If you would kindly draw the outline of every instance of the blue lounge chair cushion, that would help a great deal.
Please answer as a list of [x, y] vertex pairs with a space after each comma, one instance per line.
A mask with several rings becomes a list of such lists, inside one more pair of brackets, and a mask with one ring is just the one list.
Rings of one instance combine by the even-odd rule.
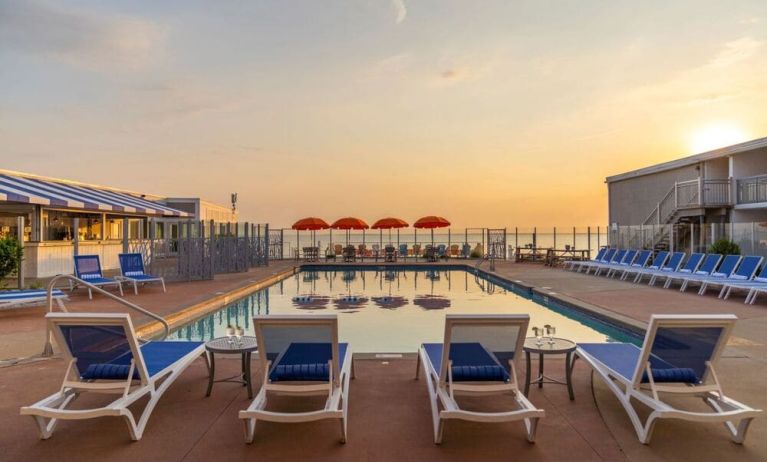
[[[328, 363], [332, 358], [332, 343], [291, 343], [284, 353], [277, 358], [268, 377], [272, 382], [283, 381], [328, 381], [330, 376]], [[339, 369], [343, 368], [348, 344], [339, 342]]]
[[[632, 381], [641, 350], [638, 346], [632, 344], [622, 343], [604, 343], [602, 344], [579, 344], [578, 347], [627, 380]], [[658, 382], [691, 383], [695, 384], [701, 382], [692, 368], [678, 368], [651, 354], [649, 358], [654, 381]], [[642, 377], [642, 382], [648, 382], [646, 373]]]
[[[451, 373], [454, 381], [508, 381], [510, 376], [506, 368], [499, 363], [498, 359], [478, 342], [471, 343], [451, 343], [450, 348], [450, 359], [452, 363]], [[438, 375], [441, 374], [443, 343], [428, 343], [423, 345], [429, 359]], [[513, 359], [513, 353], [508, 353], [504, 355], [508, 359]]]
[[116, 284], [119, 282], [115, 280], [102, 277], [84, 277], [80, 279], [82, 279], [89, 283], [94, 285], [107, 284]]
[[[0, 302], [11, 301], [16, 301], [30, 299], [43, 298], [47, 296], [47, 290], [13, 290], [11, 291], [0, 291]], [[65, 297], [64, 293], [58, 289], [54, 289], [52, 292], [53, 297]]]
[[[150, 377], [158, 373], [179, 360], [200, 346], [204, 342], [184, 341], [158, 341], [144, 344], [140, 347], [147, 370]], [[102, 379], [121, 380], [126, 378], [129, 372], [132, 353], [127, 353], [109, 363], [102, 363], [90, 364], [81, 375], [82, 379], [87, 380]], [[132, 378], [140, 379], [137, 369]]]

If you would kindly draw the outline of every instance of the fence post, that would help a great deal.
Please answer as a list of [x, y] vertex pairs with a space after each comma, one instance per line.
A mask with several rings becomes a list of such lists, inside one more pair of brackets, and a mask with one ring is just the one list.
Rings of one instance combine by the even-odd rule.
[[216, 246], [216, 241], [215, 224], [213, 220], [210, 220], [209, 224], [210, 230], [209, 246], [210, 254], [210, 266], [211, 264], [210, 273], [212, 278], [216, 277], [215, 276], [216, 264], [216, 257], [217, 253]]
[[[17, 236], [19, 248], [23, 251], [24, 245], [24, 232], [25, 220], [24, 216], [17, 216]], [[18, 283], [18, 289], [24, 289], [24, 282], [25, 278], [24, 269], [24, 263], [23, 252], [22, 254], [22, 258], [19, 262], [19, 266], [17, 271]]]
[[267, 223], [264, 230], [264, 248], [263, 253], [265, 266], [269, 266], [270, 249], [269, 234], [269, 224]]
[[73, 220], [73, 252], [75, 256], [79, 255], [79, 218], [75, 217]]
[[557, 226], [553, 227], [553, 248], [556, 249], [557, 245], [556, 247], [557, 236], [556, 227]]
[[591, 228], [589, 225], [587, 228], [587, 249], [589, 254], [589, 258], [590, 258], [591, 252]]
[[129, 253], [129, 218], [124, 216], [123, 223], [123, 232], [122, 247], [123, 253]]
[[249, 237], [249, 223], [245, 221], [244, 228], [244, 241], [245, 245], [244, 247], [245, 253], [244, 257], [245, 261], [245, 265], [246, 271], [250, 268], [251, 264], [251, 247]]

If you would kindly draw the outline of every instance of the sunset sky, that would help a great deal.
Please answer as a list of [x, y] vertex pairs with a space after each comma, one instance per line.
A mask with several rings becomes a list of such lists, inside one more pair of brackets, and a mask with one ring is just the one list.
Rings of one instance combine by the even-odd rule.
[[605, 176], [732, 143], [767, 136], [767, 1], [748, 1], [448, 1], [444, 0], [242, 1], [0, 1], [0, 167], [163, 195], [198, 196], [227, 205], [230, 192], [239, 192], [241, 218], [286, 226], [302, 216], [338, 217], [352, 214], [370, 220], [393, 214], [410, 221], [429, 213], [447, 216], [457, 227], [605, 225], [607, 220]]

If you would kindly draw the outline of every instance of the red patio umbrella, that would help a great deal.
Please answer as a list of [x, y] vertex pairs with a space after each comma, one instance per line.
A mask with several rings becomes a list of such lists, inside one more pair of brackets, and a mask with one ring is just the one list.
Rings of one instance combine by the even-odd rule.
[[434, 228], [448, 227], [451, 223], [443, 217], [435, 216], [426, 216], [419, 219], [412, 225], [416, 228], [421, 228], [430, 229], [431, 232], [432, 248], [434, 244]]
[[361, 219], [354, 217], [345, 217], [337, 220], [331, 225], [331, 229], [339, 229], [347, 231], [347, 236], [346, 243], [348, 246], [349, 235], [348, 230], [364, 230], [369, 228], [366, 222]]
[[[398, 218], [390, 217], [386, 217], [378, 220], [373, 224], [371, 228], [380, 230], [387, 229], [389, 230], [389, 244], [391, 244], [391, 229], [398, 229], [398, 237], [399, 235], [399, 228], [405, 228], [410, 225], [406, 222]], [[381, 235], [381, 242], [382, 240], [382, 233]]]
[[292, 229], [297, 230], [297, 244], [296, 242], [297, 249], [300, 249], [299, 240], [299, 231], [303, 230], [307, 230], [312, 231], [312, 246], [316, 245], [315, 244], [315, 237], [314, 233], [316, 230], [327, 229], [330, 227], [325, 221], [320, 218], [314, 217], [307, 217], [297, 221], [292, 225]]

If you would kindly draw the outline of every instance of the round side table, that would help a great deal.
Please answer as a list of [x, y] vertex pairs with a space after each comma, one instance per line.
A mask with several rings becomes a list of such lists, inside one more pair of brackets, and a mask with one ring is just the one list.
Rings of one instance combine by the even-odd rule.
[[[258, 350], [256, 338], [252, 336], [242, 336], [239, 342], [234, 338], [220, 337], [206, 342], [205, 347], [209, 360], [209, 381], [206, 396], [210, 396], [214, 382], [228, 382], [241, 383], [247, 387], [249, 400], [253, 398], [250, 364], [251, 362], [251, 354]], [[242, 370], [241, 374], [214, 381], [215, 369], [215, 354], [237, 354], [241, 355], [241, 366]]]
[[[572, 370], [573, 354], [576, 348], [576, 344], [570, 340], [559, 338], [554, 338], [552, 344], [547, 337], [542, 338], [542, 345], [537, 345], [537, 337], [530, 337], [525, 339], [524, 348], [526, 359], [526, 380], [524, 392], [525, 396], [528, 396], [529, 388], [531, 383], [537, 383], [539, 388], [542, 388], [544, 383], [561, 384], [567, 386], [570, 400], [574, 400], [574, 395], [572, 385]], [[560, 355], [566, 354], [565, 365], [565, 382], [553, 379], [544, 375], [544, 355]], [[538, 377], [533, 380], [531, 376], [531, 354], [538, 354], [539, 360], [539, 366]]]

